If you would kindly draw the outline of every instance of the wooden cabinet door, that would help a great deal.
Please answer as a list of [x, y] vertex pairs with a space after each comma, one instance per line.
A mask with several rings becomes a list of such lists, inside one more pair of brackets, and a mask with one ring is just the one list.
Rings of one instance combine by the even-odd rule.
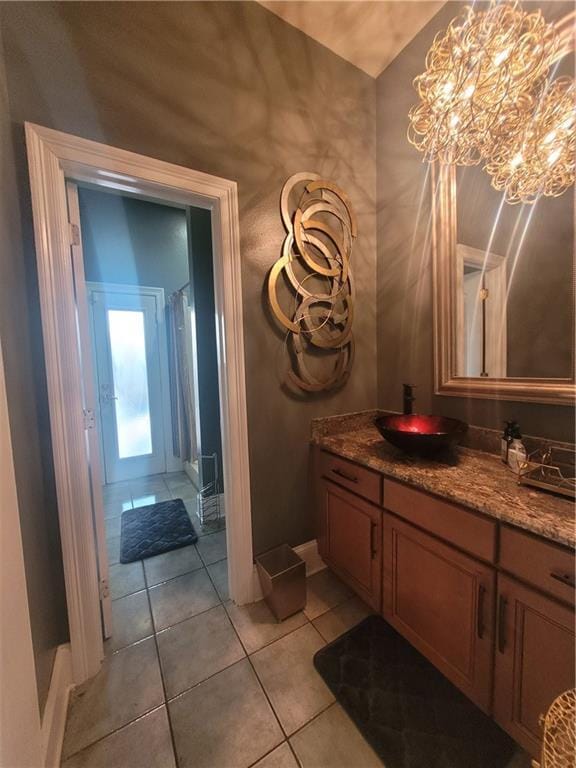
[[485, 712], [489, 713], [491, 707], [493, 651], [493, 617], [495, 584], [495, 573], [490, 567], [477, 561], [390, 514], [383, 514], [383, 615], [403, 636]]
[[536, 758], [540, 752], [542, 730], [539, 720], [556, 697], [564, 691], [575, 686], [575, 646], [574, 611], [508, 577], [498, 576], [498, 624], [495, 672], [494, 716], [498, 723], [518, 742]]
[[326, 561], [343, 580], [366, 602], [376, 610], [380, 611], [381, 595], [381, 526], [382, 510], [359, 498], [327, 480], [323, 479], [322, 484], [324, 513], [326, 529]]

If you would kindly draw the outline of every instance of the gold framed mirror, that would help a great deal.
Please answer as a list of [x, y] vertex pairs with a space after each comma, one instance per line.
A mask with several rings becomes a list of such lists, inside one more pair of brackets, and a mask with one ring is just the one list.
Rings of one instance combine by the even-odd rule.
[[463, 168], [434, 164], [432, 171], [432, 218], [435, 393], [440, 395], [573, 405], [576, 397], [575, 359], [575, 321], [574, 186], [556, 198], [542, 198], [533, 205], [510, 205], [503, 202], [502, 195], [491, 188], [488, 177], [479, 166]]

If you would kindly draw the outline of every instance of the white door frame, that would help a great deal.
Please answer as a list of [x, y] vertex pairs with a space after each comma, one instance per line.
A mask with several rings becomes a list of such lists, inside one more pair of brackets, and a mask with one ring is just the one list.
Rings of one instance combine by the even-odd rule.
[[102, 640], [96, 554], [85, 443], [85, 427], [82, 409], [82, 376], [78, 346], [70, 247], [73, 237], [68, 220], [65, 181], [86, 182], [99, 187], [207, 209], [212, 211], [212, 229], [221, 417], [230, 595], [239, 605], [253, 600], [253, 561], [244, 358], [243, 321], [237, 185], [231, 181], [29, 123], [25, 124], [33, 211], [52, 440], [69, 619], [74, 681], [78, 684], [98, 671], [102, 656]]
[[459, 243], [456, 244], [456, 298], [457, 340], [456, 369], [459, 376], [465, 376], [464, 365], [465, 353], [464, 291], [463, 282], [465, 266], [472, 266], [483, 272], [485, 282], [490, 294], [490, 301], [487, 305], [488, 328], [486, 340], [487, 356], [487, 367], [490, 377], [505, 378], [507, 374], [507, 261], [506, 257]]
[[[109, 586], [109, 561], [104, 514], [102, 487], [103, 483], [103, 463], [101, 455], [99, 435], [94, 422], [94, 427], [86, 430], [86, 440], [89, 459], [89, 479], [92, 502], [93, 525], [96, 544], [100, 603], [103, 635], [106, 639], [112, 635], [112, 603]], [[84, 392], [83, 403], [87, 418], [92, 412], [92, 419], [96, 411], [96, 382], [94, 366], [95, 358], [88, 322], [89, 311], [88, 307], [82, 243], [81, 236], [77, 236], [71, 248], [72, 264], [77, 315], [79, 345], [83, 353], [82, 361], [82, 379]], [[79, 235], [81, 231], [78, 187], [74, 182], [66, 181], [66, 190], [69, 220], [72, 226], [77, 226]]]

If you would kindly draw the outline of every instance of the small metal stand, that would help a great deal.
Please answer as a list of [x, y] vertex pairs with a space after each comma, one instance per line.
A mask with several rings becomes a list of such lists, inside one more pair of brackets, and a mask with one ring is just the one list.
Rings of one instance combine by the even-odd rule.
[[204, 462], [212, 462], [213, 465], [210, 482], [204, 483], [199, 492], [199, 515], [201, 524], [212, 523], [220, 524], [222, 516], [221, 494], [220, 479], [218, 469], [218, 455], [214, 453], [210, 455], [200, 455], [198, 460], [202, 461], [202, 478], [204, 481]]
[[576, 478], [575, 455], [572, 450], [551, 446], [533, 452], [528, 456], [526, 461], [520, 466], [518, 482], [522, 485], [529, 485], [560, 494], [572, 499], [576, 499]]

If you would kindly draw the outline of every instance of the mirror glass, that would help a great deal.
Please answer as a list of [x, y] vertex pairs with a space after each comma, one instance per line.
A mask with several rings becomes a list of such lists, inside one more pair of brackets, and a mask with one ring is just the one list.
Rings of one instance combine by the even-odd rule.
[[503, 202], [503, 194], [492, 189], [489, 175], [480, 166], [456, 169], [457, 234], [456, 239], [456, 377], [570, 379], [573, 371], [574, 337], [574, 186], [558, 198], [542, 198], [532, 205], [513, 205]]

